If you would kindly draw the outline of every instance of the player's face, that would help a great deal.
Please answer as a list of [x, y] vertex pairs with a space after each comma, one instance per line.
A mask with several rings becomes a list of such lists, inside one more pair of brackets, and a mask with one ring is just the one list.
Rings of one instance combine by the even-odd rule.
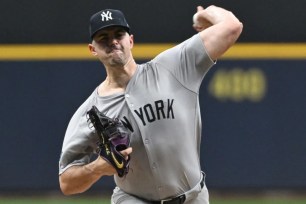
[[105, 65], [112, 66], [123, 66], [129, 61], [130, 57], [132, 57], [131, 53], [131, 49], [133, 46], [133, 36], [130, 36], [123, 28], [119, 27], [109, 27], [111, 28], [104, 29], [98, 32], [94, 37], [93, 44], [92, 44], [99, 58]]

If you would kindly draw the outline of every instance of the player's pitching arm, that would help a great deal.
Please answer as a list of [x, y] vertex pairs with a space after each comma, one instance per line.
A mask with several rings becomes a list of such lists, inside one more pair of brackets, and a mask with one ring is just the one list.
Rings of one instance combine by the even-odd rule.
[[233, 13], [222, 8], [214, 6], [210, 6], [205, 9], [201, 6], [197, 6], [197, 12], [193, 18], [194, 23], [193, 25], [194, 29], [198, 31], [204, 43], [206, 49], [210, 57], [215, 60], [223, 55], [236, 41], [240, 35], [243, 29], [243, 25], [236, 17]]
[[[59, 177], [59, 181], [61, 190], [65, 195], [69, 195], [81, 193], [87, 190], [103, 176], [110, 176], [116, 174], [117, 172], [114, 167], [107, 162], [101, 157], [98, 157], [97, 159], [90, 163], [86, 165], [80, 166], [73, 166], [69, 168], [63, 173]], [[130, 147], [120, 152], [122, 155], [126, 156], [132, 153], [132, 148]]]

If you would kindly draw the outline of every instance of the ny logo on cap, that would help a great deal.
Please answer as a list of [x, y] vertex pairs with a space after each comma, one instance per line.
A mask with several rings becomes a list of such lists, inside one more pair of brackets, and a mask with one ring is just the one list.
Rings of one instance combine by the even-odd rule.
[[109, 11], [108, 10], [105, 14], [104, 10], [101, 14], [102, 20], [102, 21], [106, 21], [114, 19], [112, 17], [112, 13]]

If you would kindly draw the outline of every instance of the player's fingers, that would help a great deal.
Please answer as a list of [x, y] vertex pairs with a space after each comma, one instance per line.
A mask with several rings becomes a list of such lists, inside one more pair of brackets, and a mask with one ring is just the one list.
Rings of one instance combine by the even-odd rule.
[[205, 9], [201, 6], [197, 6], [197, 12], [202, 11], [200, 10], [204, 10]]
[[202, 31], [203, 29], [203, 27], [195, 25], [196, 24], [193, 24], [193, 28], [198, 32]]
[[128, 147], [127, 149], [120, 151], [120, 153], [126, 158], [124, 159], [128, 159], [128, 155], [132, 153], [132, 147]]

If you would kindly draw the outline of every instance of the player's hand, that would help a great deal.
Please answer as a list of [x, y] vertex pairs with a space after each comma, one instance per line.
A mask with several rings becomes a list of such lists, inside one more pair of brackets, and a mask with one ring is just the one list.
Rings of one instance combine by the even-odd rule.
[[[100, 156], [95, 161], [99, 169], [99, 171], [103, 172], [103, 175], [110, 176], [115, 175], [117, 172], [115, 168], [113, 166]], [[127, 161], [128, 159], [128, 154], [129, 156], [132, 152], [132, 147], [130, 147], [126, 149], [119, 152], [124, 156], [124, 157]]]
[[193, 28], [198, 32], [199, 32], [213, 25], [212, 24], [212, 23], [207, 20], [204, 16], [206, 16], [202, 14], [206, 11], [205, 10], [202, 6], [198, 6], [197, 8], [197, 12], [194, 14], [193, 19]]

